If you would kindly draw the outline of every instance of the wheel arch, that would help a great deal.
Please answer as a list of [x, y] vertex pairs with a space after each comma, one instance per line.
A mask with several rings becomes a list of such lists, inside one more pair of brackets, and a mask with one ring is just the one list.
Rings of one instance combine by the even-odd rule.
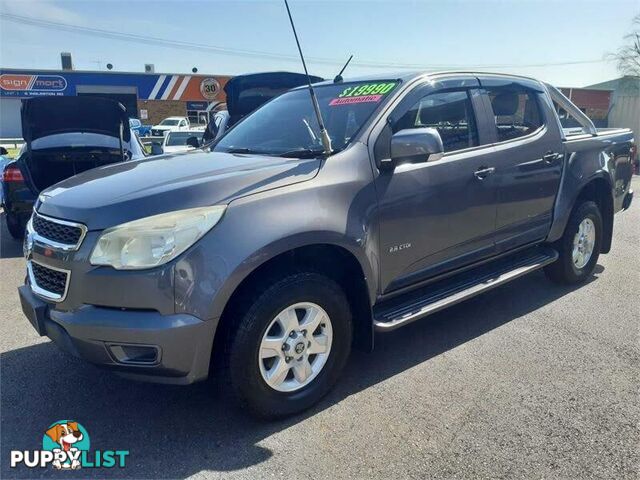
[[598, 205], [603, 219], [603, 233], [601, 253], [608, 253], [611, 248], [613, 228], [613, 216], [614, 212], [613, 193], [611, 179], [607, 172], [600, 171], [594, 175], [578, 184], [574, 183], [577, 179], [571, 175], [562, 185], [559, 192], [554, 211], [554, 218], [547, 241], [554, 242], [560, 239], [563, 235], [571, 214], [580, 202], [587, 200], [592, 200]]
[[585, 184], [579, 192], [574, 203], [574, 209], [584, 201], [591, 201], [595, 202], [599, 209], [603, 220], [603, 231], [601, 249], [601, 253], [608, 253], [611, 248], [613, 232], [613, 226], [614, 206], [610, 181], [604, 177], [596, 177]]
[[256, 253], [239, 267], [240, 271], [231, 276], [234, 280], [232, 286], [227, 282], [226, 288], [218, 293], [214, 302], [212, 316], [220, 318], [214, 340], [214, 350], [220, 350], [228, 332], [235, 325], [234, 320], [242, 309], [246, 307], [246, 302], [258, 285], [277, 279], [290, 272], [313, 271], [326, 275], [343, 287], [352, 309], [354, 325], [354, 346], [365, 351], [370, 351], [373, 347], [373, 327], [371, 309], [372, 303], [375, 298], [375, 282], [371, 281], [372, 269], [364, 257], [364, 252], [359, 252], [355, 246], [337, 242], [328, 235], [316, 235], [309, 235], [317, 240], [323, 237], [323, 241], [313, 243], [299, 239], [285, 239], [275, 242]]

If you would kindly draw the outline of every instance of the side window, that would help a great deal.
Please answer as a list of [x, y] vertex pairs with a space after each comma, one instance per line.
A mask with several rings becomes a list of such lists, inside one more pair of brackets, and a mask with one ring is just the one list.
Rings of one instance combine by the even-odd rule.
[[497, 136], [499, 142], [505, 141], [521, 137], [534, 132], [543, 125], [542, 115], [534, 92], [523, 88], [517, 87], [509, 86], [507, 87], [488, 87], [486, 90], [490, 100], [496, 122]]
[[432, 93], [422, 98], [411, 107], [393, 126], [394, 133], [400, 130], [424, 127], [431, 127], [437, 129], [442, 139], [445, 153], [479, 145], [477, 130], [472, 105], [467, 90]]
[[555, 109], [562, 127], [564, 135], [568, 137], [576, 135], [581, 135], [587, 133], [587, 131], [581, 122], [563, 108], [554, 100], [553, 103], [554, 109]]

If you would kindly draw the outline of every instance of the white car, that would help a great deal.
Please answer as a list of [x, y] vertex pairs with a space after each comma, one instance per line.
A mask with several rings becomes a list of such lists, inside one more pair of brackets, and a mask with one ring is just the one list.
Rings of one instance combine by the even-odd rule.
[[197, 148], [193, 139], [188, 143], [189, 139], [195, 138], [199, 147], [202, 143], [202, 138], [204, 131], [202, 130], [195, 130], [182, 131], [170, 131], [166, 134], [162, 145], [163, 153], [172, 153], [183, 152]]
[[172, 131], [184, 131], [190, 129], [190, 123], [187, 117], [169, 117], [162, 120], [161, 124], [155, 125], [151, 128], [151, 136], [164, 136], [167, 132]]

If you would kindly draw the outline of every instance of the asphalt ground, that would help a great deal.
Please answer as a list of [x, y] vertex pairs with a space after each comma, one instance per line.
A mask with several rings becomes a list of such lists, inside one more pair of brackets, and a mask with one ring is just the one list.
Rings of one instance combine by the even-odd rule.
[[[60, 352], [48, 339], [39, 337], [21, 313], [16, 287], [24, 280], [24, 264], [19, 243], [10, 239], [3, 224], [0, 258], [1, 442], [1, 478], [232, 478], [250, 479], [273, 478], [417, 478], [534, 478], [539, 479], [640, 478], [640, 335], [640, 198], [629, 211], [617, 215], [612, 253], [601, 257], [594, 276], [587, 284], [574, 288], [554, 286], [537, 272], [397, 331], [376, 337], [376, 350], [370, 354], [354, 352], [339, 384], [315, 409], [284, 421], [267, 422], [251, 419], [208, 383], [183, 388], [126, 381]], [[92, 449], [130, 450], [125, 469], [84, 469], [73, 472], [9, 467], [10, 450], [40, 449], [43, 433], [53, 421], [66, 418], [77, 419], [90, 433]], [[640, 192], [640, 178], [634, 177], [635, 190]]]

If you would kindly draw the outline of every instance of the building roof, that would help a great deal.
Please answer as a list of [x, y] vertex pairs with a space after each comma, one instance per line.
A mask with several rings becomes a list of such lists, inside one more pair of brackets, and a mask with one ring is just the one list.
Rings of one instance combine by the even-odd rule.
[[584, 88], [599, 90], [614, 90], [617, 94], [634, 95], [640, 96], [640, 76], [632, 76], [628, 75], [619, 78], [595, 84], [589, 86]]

